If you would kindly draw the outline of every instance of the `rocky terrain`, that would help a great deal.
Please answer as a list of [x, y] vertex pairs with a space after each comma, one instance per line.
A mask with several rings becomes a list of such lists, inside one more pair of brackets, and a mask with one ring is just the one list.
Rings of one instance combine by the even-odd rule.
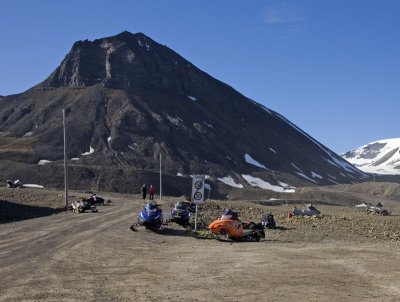
[[[236, 243], [206, 239], [175, 224], [166, 225], [158, 234], [139, 227], [137, 233], [128, 230], [144, 202], [138, 194], [105, 193], [97, 192], [101, 196], [112, 201], [105, 206], [99, 206], [99, 212], [76, 214], [71, 211], [55, 214], [64, 207], [63, 192], [54, 190], [12, 189], [1, 187], [0, 192], [0, 219], [0, 264], [2, 276], [0, 301], [188, 301], [241, 301], [245, 300], [252, 301], [397, 301], [400, 296], [399, 250], [400, 208], [398, 199], [391, 199], [390, 216], [370, 215], [363, 211], [356, 210], [343, 196], [331, 203], [327, 200], [312, 203], [323, 213], [319, 218], [288, 218], [287, 214], [297, 202], [298, 207], [305, 207], [307, 200], [274, 200], [258, 198], [226, 201], [210, 200], [203, 204], [198, 216], [200, 228], [221, 215], [225, 206], [240, 211], [242, 219], [258, 220], [262, 214], [272, 212], [277, 222], [278, 229], [267, 230], [265, 239], [260, 242]], [[31, 205], [54, 209], [54, 213], [41, 213], [40, 218], [29, 208], [24, 209], [27, 218], [31, 212], [31, 218], [10, 222], [10, 211], [4, 222], [4, 213], [12, 209], [3, 206], [8, 203], [15, 205]], [[165, 214], [174, 202], [184, 197], [164, 197], [160, 202]], [[90, 195], [89, 191], [70, 191], [71, 199]], [[314, 196], [333, 196], [332, 189], [316, 192]], [[384, 197], [368, 195], [386, 206]], [[22, 209], [14, 208], [14, 214]]]
[[[265, 199], [257, 198], [253, 199], [222, 201], [210, 200], [201, 205], [198, 218], [199, 229], [206, 229], [211, 222], [220, 216], [225, 208], [230, 208], [239, 212], [242, 219], [253, 221], [260, 221], [262, 214], [273, 213], [279, 229], [268, 230], [268, 237], [276, 239], [311, 241], [320, 241], [326, 239], [342, 240], [344, 236], [348, 240], [364, 241], [373, 240], [391, 241], [400, 243], [400, 202], [397, 198], [397, 190], [392, 191], [396, 184], [385, 184], [388, 192], [391, 187], [393, 198], [377, 197], [372, 194], [372, 199], [364, 197], [353, 198], [345, 191], [346, 197], [337, 193], [324, 194], [313, 189], [312, 193], [293, 194], [291, 199]], [[63, 192], [55, 190], [43, 190], [24, 188], [13, 189], [2, 187], [0, 191], [0, 223], [4, 223], [56, 214], [66, 210]], [[305, 208], [307, 204], [312, 202], [322, 213], [319, 217], [294, 217], [288, 220], [288, 213], [294, 207]], [[353, 206], [362, 202], [373, 205], [380, 201], [392, 213], [388, 216], [372, 215], [363, 210], [358, 209]], [[178, 200], [184, 200], [188, 197], [171, 197], [165, 196], [162, 203], [165, 211], [172, 207], [174, 202]], [[92, 192], [72, 191], [69, 194], [69, 203], [81, 197], [90, 196]], [[134, 195], [128, 194], [127, 198], [140, 199], [139, 194]], [[377, 184], [375, 190], [382, 188], [383, 184]], [[120, 194], [114, 192], [114, 196], [121, 198]]]
[[292, 210], [295, 205], [301, 208], [306, 208], [306, 204], [289, 204], [262, 206], [262, 202], [211, 202], [204, 204], [203, 210], [200, 215], [200, 220], [204, 227], [221, 215], [224, 209], [228, 207], [240, 212], [242, 219], [254, 221], [259, 221], [262, 215], [268, 213], [272, 213], [277, 221], [278, 228], [267, 231], [269, 239], [309, 242], [318, 242], [322, 240], [344, 240], [353, 240], [359, 242], [368, 242], [369, 240], [384, 241], [390, 241], [400, 246], [400, 208], [392, 208], [391, 216], [384, 216], [368, 214], [365, 210], [360, 210], [349, 206], [329, 205], [323, 204], [316, 207], [323, 213], [317, 217], [293, 217], [288, 220], [288, 212]]

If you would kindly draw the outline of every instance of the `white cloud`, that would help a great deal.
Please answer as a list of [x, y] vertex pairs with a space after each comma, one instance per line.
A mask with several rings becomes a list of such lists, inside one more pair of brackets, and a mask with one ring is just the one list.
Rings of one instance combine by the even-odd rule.
[[264, 10], [263, 17], [263, 21], [268, 24], [280, 24], [296, 22], [303, 21], [305, 20], [304, 16], [296, 9], [292, 7], [289, 7], [285, 5], [281, 5], [277, 6], [272, 6], [268, 7]]

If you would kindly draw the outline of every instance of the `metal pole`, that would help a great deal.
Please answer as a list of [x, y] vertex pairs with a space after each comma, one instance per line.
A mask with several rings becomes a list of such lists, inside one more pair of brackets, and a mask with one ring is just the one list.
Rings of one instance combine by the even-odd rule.
[[160, 155], [160, 202], [162, 199], [162, 161], [161, 152]]
[[198, 204], [196, 203], [195, 218], [195, 231], [197, 231], [197, 218], [198, 208]]
[[64, 144], [64, 178], [65, 190], [64, 194], [65, 204], [66, 210], [68, 207], [68, 177], [67, 164], [67, 160], [66, 143], [67, 145], [66, 136], [66, 132], [65, 113], [65, 109], [63, 109], [63, 126]]

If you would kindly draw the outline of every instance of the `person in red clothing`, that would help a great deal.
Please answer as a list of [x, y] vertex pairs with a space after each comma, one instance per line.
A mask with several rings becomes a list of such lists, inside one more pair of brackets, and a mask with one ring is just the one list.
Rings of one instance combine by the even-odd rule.
[[152, 185], [150, 185], [149, 193], [150, 197], [150, 200], [153, 200], [154, 199], [155, 189]]

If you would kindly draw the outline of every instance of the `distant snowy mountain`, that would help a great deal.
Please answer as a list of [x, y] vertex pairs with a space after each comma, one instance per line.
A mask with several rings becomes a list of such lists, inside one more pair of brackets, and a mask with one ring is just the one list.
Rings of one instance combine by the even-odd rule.
[[400, 174], [400, 138], [396, 138], [394, 139], [388, 139], [376, 141], [360, 147], [354, 150], [341, 154], [343, 158], [354, 165], [361, 170], [368, 173], [385, 174]]

